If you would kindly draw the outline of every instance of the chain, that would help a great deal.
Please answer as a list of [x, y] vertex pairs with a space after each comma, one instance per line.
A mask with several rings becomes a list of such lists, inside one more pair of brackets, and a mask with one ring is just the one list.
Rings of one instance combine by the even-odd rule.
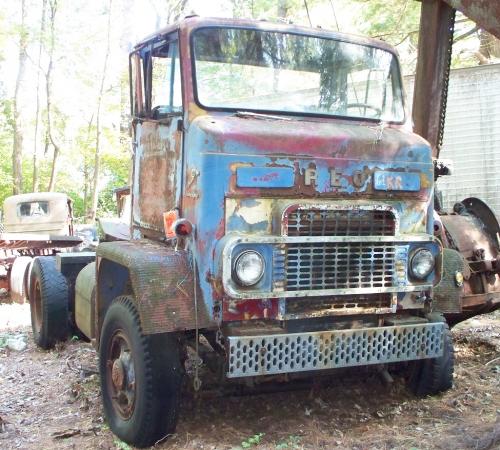
[[440, 110], [438, 135], [437, 150], [438, 156], [443, 144], [444, 133], [446, 114], [448, 95], [449, 82], [452, 56], [452, 52], [454, 33], [456, 10], [453, 10], [450, 17], [448, 32], [448, 42], [446, 58], [443, 85], [442, 90]]

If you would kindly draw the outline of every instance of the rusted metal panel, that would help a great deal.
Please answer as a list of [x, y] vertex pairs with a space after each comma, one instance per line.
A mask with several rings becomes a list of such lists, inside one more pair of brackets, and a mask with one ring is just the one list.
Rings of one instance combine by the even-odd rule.
[[177, 124], [179, 117], [171, 117], [158, 121], [144, 121], [135, 125], [136, 152], [134, 158], [133, 211], [132, 210], [133, 226], [146, 231], [150, 230], [163, 235], [163, 213], [178, 206], [177, 199], [181, 184], [179, 177], [181, 162], [181, 134]]
[[[450, 286], [456, 282], [455, 273], [460, 271], [463, 276], [463, 281], [460, 286], [456, 286], [460, 300], [460, 308], [454, 311], [445, 307], [448, 319], [454, 323], [464, 320], [472, 315], [490, 311], [500, 307], [500, 259], [498, 238], [490, 234], [486, 225], [487, 219], [496, 220], [490, 213], [483, 222], [480, 215], [476, 216], [464, 209], [463, 214], [441, 214], [440, 219], [443, 225], [441, 239], [445, 246], [460, 252], [464, 266], [462, 270], [458, 267], [453, 270], [453, 274], [444, 275], [448, 278], [447, 282]], [[440, 299], [441, 294], [438, 288], [438, 303], [451, 302], [451, 298]], [[445, 260], [445, 273], [447, 269]]]
[[440, 130], [440, 118], [443, 95], [443, 89], [445, 85], [446, 73], [448, 69], [448, 53], [451, 49], [450, 37], [453, 33], [449, 26], [455, 13], [452, 7], [440, 0], [422, 0], [418, 50], [418, 57], [416, 70], [412, 112], [415, 132], [429, 141], [434, 151], [434, 156], [438, 155], [438, 150]]
[[[104, 243], [97, 248], [98, 264], [104, 259], [113, 261], [127, 268], [132, 285], [134, 296], [140, 316], [143, 332], [147, 334], [194, 329], [196, 321], [194, 278], [194, 272], [190, 256], [187, 251], [181, 250], [177, 251], [165, 245], [148, 240], [135, 240], [137, 241]], [[198, 290], [197, 294], [199, 298], [197, 314], [199, 328], [205, 328], [215, 324], [210, 320], [210, 314], [203, 302], [201, 294]], [[98, 284], [107, 280], [101, 280], [98, 275]], [[97, 303], [100, 301], [98, 288]]]
[[460, 313], [462, 310], [462, 306], [463, 284], [457, 283], [457, 272], [465, 276], [470, 275], [467, 264], [463, 256], [458, 251], [448, 248], [443, 250], [443, 276], [441, 281], [435, 288], [433, 294], [433, 305], [435, 309], [444, 313]]
[[497, 0], [443, 0], [452, 7], [461, 12], [466, 16], [473, 20], [479, 26], [500, 39], [500, 2]]

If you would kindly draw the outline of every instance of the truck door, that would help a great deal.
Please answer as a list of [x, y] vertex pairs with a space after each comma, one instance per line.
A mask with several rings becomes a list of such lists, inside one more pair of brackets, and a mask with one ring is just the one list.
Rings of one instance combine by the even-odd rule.
[[132, 199], [132, 238], [150, 237], [157, 238], [164, 235], [163, 222], [163, 213], [179, 206], [181, 182], [182, 150], [182, 106], [181, 79], [177, 35], [165, 40], [149, 43], [131, 55], [132, 100], [134, 120], [133, 125], [134, 165]]

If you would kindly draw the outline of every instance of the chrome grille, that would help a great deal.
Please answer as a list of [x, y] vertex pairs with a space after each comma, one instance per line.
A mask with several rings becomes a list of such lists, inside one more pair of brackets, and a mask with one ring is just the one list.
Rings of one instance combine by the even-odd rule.
[[396, 229], [396, 221], [393, 213], [389, 210], [373, 209], [352, 209], [348, 210], [324, 209], [297, 209], [286, 214], [287, 218], [286, 234], [289, 236], [391, 236], [395, 235]]
[[286, 291], [367, 288], [386, 288], [395, 286], [394, 275], [395, 268], [396, 246], [391, 244], [381, 243], [346, 242], [338, 243], [327, 242], [329, 243], [310, 243], [288, 244], [286, 248]]

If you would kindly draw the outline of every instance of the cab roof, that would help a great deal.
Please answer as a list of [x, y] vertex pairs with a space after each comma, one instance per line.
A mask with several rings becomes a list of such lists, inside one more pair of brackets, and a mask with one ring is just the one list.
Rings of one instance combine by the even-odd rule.
[[162, 39], [163, 37], [176, 31], [185, 31], [189, 32], [198, 28], [211, 27], [226, 27], [247, 28], [286, 33], [292, 33], [320, 37], [340, 40], [362, 45], [366, 45], [383, 49], [396, 54], [394, 47], [383, 41], [376, 39], [358, 35], [328, 30], [321, 28], [315, 28], [295, 25], [282, 22], [271, 22], [263, 20], [240, 19], [224, 18], [214, 18], [194, 16], [188, 16], [148, 36], [135, 45], [134, 50], [138, 49], [149, 43]]
[[36, 193], [27, 193], [23, 194], [15, 195], [8, 197], [4, 200], [4, 206], [16, 205], [20, 203], [28, 202], [45, 201], [63, 201], [67, 202], [69, 199], [67, 195], [63, 193], [49, 192], [38, 192]]

